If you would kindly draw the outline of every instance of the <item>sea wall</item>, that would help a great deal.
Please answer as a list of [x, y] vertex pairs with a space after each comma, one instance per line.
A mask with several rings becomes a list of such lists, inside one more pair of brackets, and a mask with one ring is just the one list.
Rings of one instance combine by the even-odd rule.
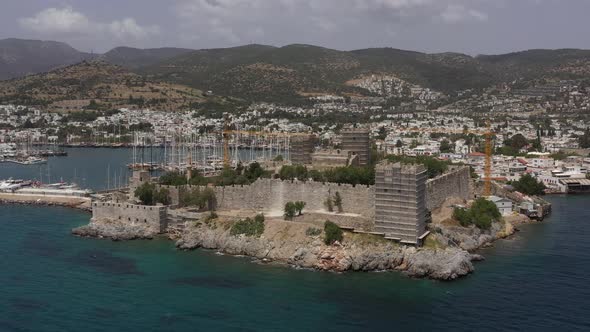
[[93, 220], [103, 220], [107, 219], [112, 220], [118, 220], [133, 224], [144, 224], [161, 232], [165, 232], [167, 227], [167, 208], [163, 206], [151, 206], [139, 205], [117, 202], [93, 202], [92, 205]]
[[61, 196], [55, 195], [42, 195], [24, 194], [5, 192], [0, 192], [0, 201], [8, 203], [28, 204], [51, 205], [74, 207], [82, 209], [89, 209], [90, 205], [91, 199], [87, 197]]
[[468, 166], [461, 166], [451, 169], [446, 173], [437, 177], [428, 180], [426, 184], [426, 207], [431, 210], [438, 208], [447, 198], [452, 197], [460, 198], [465, 200], [470, 199], [470, 171]]

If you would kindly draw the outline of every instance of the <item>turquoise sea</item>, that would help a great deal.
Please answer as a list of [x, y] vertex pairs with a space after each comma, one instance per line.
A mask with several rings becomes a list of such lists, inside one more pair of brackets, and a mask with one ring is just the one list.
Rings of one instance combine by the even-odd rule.
[[[247, 258], [224, 256], [205, 250], [178, 252], [168, 240], [122, 242], [78, 238], [70, 235], [70, 229], [88, 222], [90, 214], [65, 208], [0, 205], [0, 331], [311, 331], [359, 331], [384, 330], [415, 331], [442, 330], [465, 331], [531, 330], [540, 331], [590, 331], [590, 246], [588, 225], [590, 221], [589, 196], [550, 196], [554, 206], [552, 216], [542, 223], [523, 226], [515, 236], [481, 252], [487, 260], [476, 264], [476, 273], [457, 281], [447, 282], [409, 279], [396, 272], [338, 274], [294, 269], [283, 266], [257, 264]], [[7, 177], [8, 170], [0, 168], [0, 178]], [[81, 158], [91, 163], [93, 157]]]

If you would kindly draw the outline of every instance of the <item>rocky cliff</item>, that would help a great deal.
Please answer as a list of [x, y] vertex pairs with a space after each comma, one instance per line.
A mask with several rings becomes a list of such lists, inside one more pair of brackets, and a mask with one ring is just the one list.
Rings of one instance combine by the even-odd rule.
[[225, 223], [192, 223], [175, 243], [179, 249], [207, 248], [233, 255], [245, 255], [260, 259], [285, 263], [298, 267], [340, 272], [347, 271], [369, 271], [400, 270], [409, 276], [445, 280], [452, 280], [470, 273], [474, 270], [472, 261], [481, 258], [459, 248], [434, 249], [401, 246], [376, 236], [365, 234], [345, 233], [342, 242], [330, 246], [323, 244], [322, 235], [308, 235], [307, 229], [313, 227], [308, 224], [277, 221], [267, 221], [264, 233], [260, 237], [232, 236], [229, 230], [231, 226]]
[[119, 241], [139, 239], [151, 239], [159, 233], [159, 229], [150, 225], [147, 225], [143, 223], [131, 223], [124, 221], [109, 219], [92, 219], [90, 223], [87, 225], [72, 229], [72, 234], [79, 236], [86, 237], [107, 238], [115, 241]]

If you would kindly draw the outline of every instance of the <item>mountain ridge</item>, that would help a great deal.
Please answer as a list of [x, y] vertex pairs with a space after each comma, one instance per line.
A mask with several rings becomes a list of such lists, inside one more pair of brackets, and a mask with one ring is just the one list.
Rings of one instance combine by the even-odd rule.
[[[374, 76], [395, 77], [416, 85], [447, 93], [470, 89], [478, 89], [516, 80], [531, 80], [545, 77], [561, 79], [580, 78], [590, 76], [590, 50], [574, 49], [561, 49], [553, 50], [535, 49], [502, 54], [472, 56], [454, 52], [426, 53], [389, 47], [380, 47], [345, 51], [307, 44], [292, 44], [279, 47], [270, 45], [252, 44], [227, 48], [193, 49], [168, 47], [143, 49], [121, 46], [99, 55], [80, 52], [65, 43], [46, 41], [25, 41], [14, 39], [0, 40], [0, 77], [16, 77], [37, 72], [45, 72], [81, 61], [98, 60], [121, 66], [146, 80], [184, 86], [204, 91], [211, 91], [217, 95], [234, 97], [249, 101], [279, 101], [289, 102], [310, 94], [328, 93], [343, 94], [367, 94], [367, 91], [348, 85], [348, 81]], [[49, 54], [65, 54], [62, 63], [47, 61], [41, 65], [37, 65], [37, 57], [31, 57], [26, 47], [42, 54], [45, 44]], [[21, 70], [9, 70], [1, 63], [9, 60], [20, 65]], [[21, 53], [30, 56], [28, 68], [26, 59], [18, 59], [18, 50], [20, 43]], [[3, 49], [2, 44], [12, 45]]]

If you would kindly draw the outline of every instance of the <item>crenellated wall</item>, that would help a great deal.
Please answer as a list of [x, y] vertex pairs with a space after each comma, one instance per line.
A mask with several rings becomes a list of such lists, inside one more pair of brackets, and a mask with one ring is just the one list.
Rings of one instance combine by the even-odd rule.
[[119, 220], [135, 223], [145, 223], [156, 229], [160, 232], [164, 232], [167, 227], [167, 207], [163, 206], [154, 206], [136, 205], [123, 202], [92, 202], [92, 218], [96, 220], [104, 219]]

